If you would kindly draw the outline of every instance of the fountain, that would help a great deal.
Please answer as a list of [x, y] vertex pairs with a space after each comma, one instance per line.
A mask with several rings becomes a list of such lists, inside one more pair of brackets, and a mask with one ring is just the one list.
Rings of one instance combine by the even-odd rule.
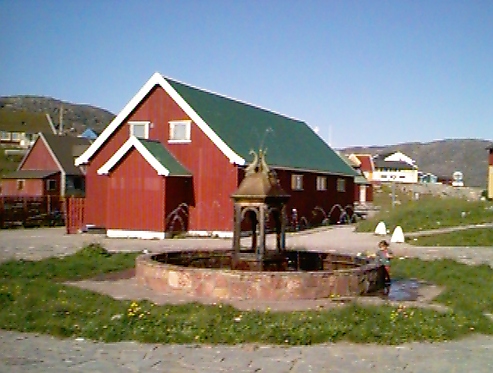
[[[234, 229], [232, 250], [180, 250], [158, 254], [147, 254], [139, 256], [136, 260], [136, 277], [139, 283], [159, 292], [170, 293], [217, 299], [244, 299], [274, 301], [279, 301], [350, 297], [361, 295], [376, 291], [384, 287], [384, 268], [363, 258], [349, 255], [301, 250], [291, 250], [286, 248], [286, 229], [287, 223], [286, 204], [290, 197], [281, 187], [275, 173], [270, 170], [265, 160], [265, 152], [261, 150], [258, 155], [254, 153], [254, 160], [246, 169], [245, 177], [231, 197], [234, 202]], [[275, 235], [274, 248], [269, 249], [267, 243], [267, 221]], [[251, 244], [247, 247], [241, 245], [242, 232], [247, 228], [250, 233]]]

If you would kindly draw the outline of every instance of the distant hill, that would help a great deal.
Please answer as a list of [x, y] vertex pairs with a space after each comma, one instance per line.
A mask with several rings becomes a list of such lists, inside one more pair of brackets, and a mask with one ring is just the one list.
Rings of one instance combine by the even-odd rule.
[[[87, 128], [91, 128], [97, 132], [101, 132], [111, 121], [116, 116], [112, 113], [103, 109], [89, 105], [69, 103], [52, 98], [39, 96], [8, 96], [6, 97], [0, 97], [0, 111], [3, 117], [9, 115], [10, 112], [15, 113], [23, 112], [24, 117], [28, 112], [34, 118], [38, 118], [38, 120], [45, 120], [41, 117], [47, 112], [58, 129], [60, 118], [60, 109], [63, 108], [63, 124], [64, 132], [70, 132], [76, 134], [80, 134]], [[25, 125], [30, 125], [28, 121]]]
[[375, 155], [379, 153], [399, 151], [409, 156], [416, 161], [420, 171], [432, 173], [439, 176], [446, 176], [451, 177], [454, 171], [461, 171], [464, 175], [464, 182], [466, 186], [472, 186], [486, 188], [487, 183], [488, 161], [488, 153], [486, 148], [492, 144], [492, 141], [476, 139], [453, 139], [451, 140], [444, 140], [427, 143], [405, 143], [396, 145], [364, 147], [353, 147], [339, 150], [344, 154], [359, 153], [363, 153]]

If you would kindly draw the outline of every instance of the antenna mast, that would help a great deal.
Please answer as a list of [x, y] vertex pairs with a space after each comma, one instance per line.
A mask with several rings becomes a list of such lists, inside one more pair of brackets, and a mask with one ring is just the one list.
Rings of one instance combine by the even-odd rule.
[[60, 112], [59, 127], [59, 135], [63, 135], [63, 103], [60, 108]]
[[57, 134], [57, 132], [52, 120], [49, 114], [47, 113], [45, 113], [47, 119], [51, 129], [53, 133], [53, 134]]

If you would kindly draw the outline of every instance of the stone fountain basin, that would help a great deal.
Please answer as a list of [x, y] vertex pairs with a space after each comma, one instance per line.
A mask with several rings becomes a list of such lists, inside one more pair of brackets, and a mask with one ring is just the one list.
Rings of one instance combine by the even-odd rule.
[[[384, 267], [351, 255], [290, 250], [265, 258], [262, 272], [256, 269], [259, 263], [253, 254], [243, 253], [233, 259], [233, 252], [222, 250], [204, 250], [202, 251], [178, 251], [155, 254], [140, 255], [136, 260], [136, 278], [138, 283], [160, 293], [170, 293], [205, 298], [272, 301], [307, 300], [330, 298], [352, 297], [372, 293], [384, 287]], [[242, 269], [231, 269], [232, 266]]]

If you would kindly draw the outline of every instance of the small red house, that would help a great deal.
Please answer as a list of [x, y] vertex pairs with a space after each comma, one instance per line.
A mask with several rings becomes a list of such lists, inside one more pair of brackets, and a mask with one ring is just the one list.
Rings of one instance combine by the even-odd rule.
[[347, 158], [350, 164], [355, 170], [359, 174], [355, 179], [355, 189], [354, 200], [356, 204], [364, 205], [367, 203], [373, 203], [373, 185], [371, 181], [367, 177], [372, 175], [372, 161], [371, 156], [350, 154]]
[[81, 169], [74, 165], [75, 158], [91, 145], [88, 139], [63, 136], [47, 133], [39, 133], [38, 137], [21, 162], [15, 172], [6, 175], [0, 182], [0, 195], [12, 197], [38, 197], [51, 196], [64, 197], [72, 195], [84, 195], [84, 175]]
[[87, 225], [106, 228], [109, 237], [164, 238], [166, 233], [180, 227], [193, 234], [231, 236], [233, 228], [233, 203], [230, 197], [244, 177], [244, 168], [252, 159], [250, 150], [267, 149], [267, 161], [271, 169], [275, 170], [282, 186], [291, 196], [288, 206], [288, 218], [293, 219], [292, 212], [302, 224], [316, 224], [325, 219], [338, 220], [341, 209], [332, 209], [336, 205], [345, 207], [353, 205], [355, 171], [334, 152], [306, 123], [235, 100], [183, 84], [156, 73], [144, 85], [87, 150], [76, 161], [76, 166], [86, 166], [86, 190], [85, 221]]

